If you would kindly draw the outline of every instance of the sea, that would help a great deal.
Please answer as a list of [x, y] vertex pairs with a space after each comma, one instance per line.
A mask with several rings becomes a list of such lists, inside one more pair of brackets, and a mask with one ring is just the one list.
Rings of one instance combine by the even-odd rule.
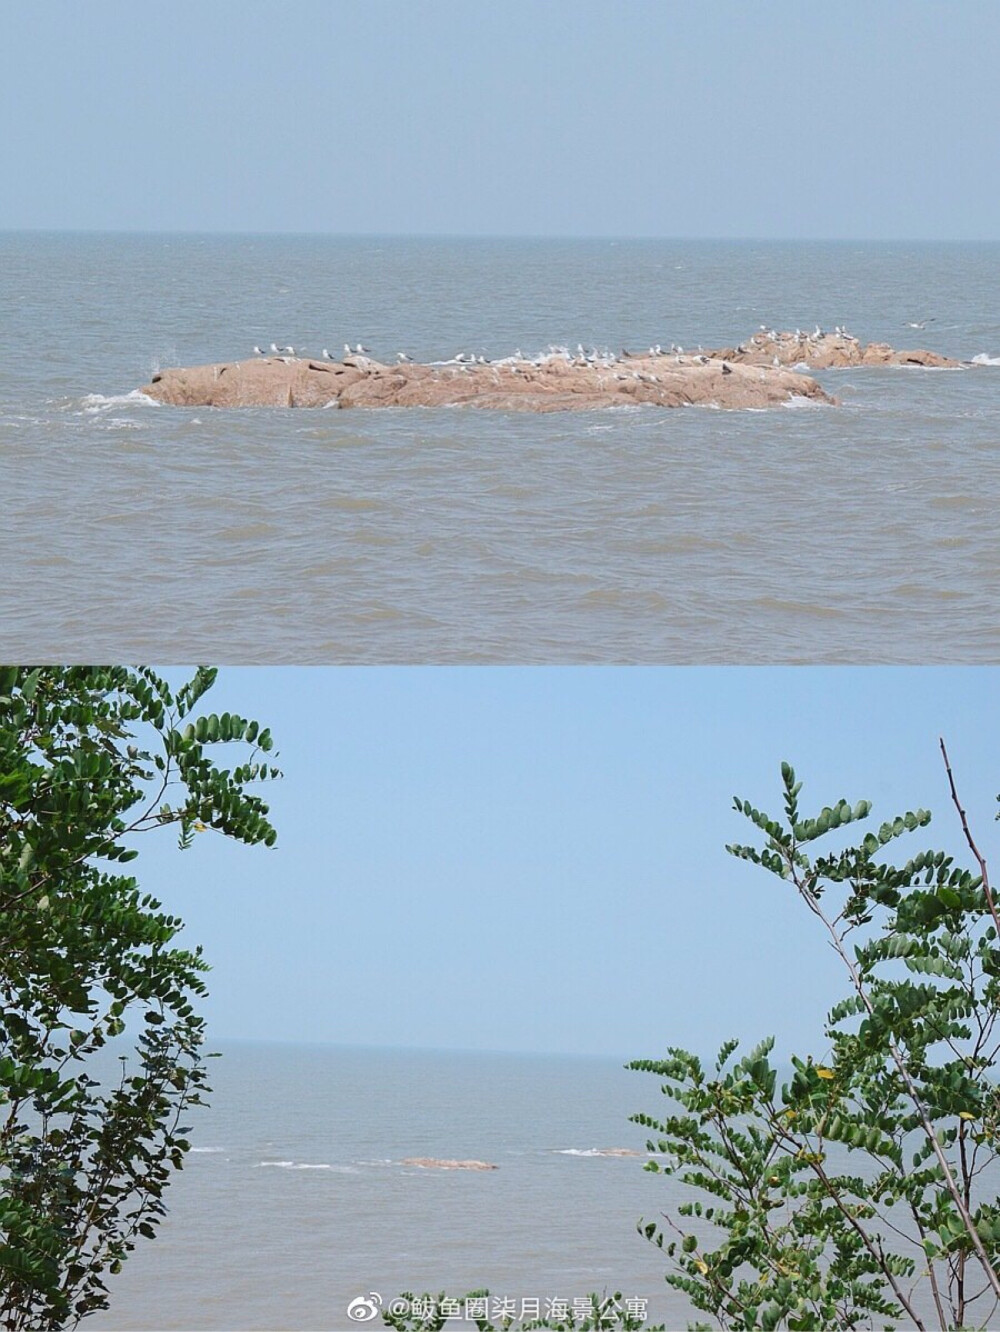
[[[977, 244], [2, 233], [0, 237], [0, 658], [198, 660], [224, 663], [993, 662], [1000, 658], [1000, 586], [996, 514], [1000, 505], [1000, 244]], [[160, 368], [253, 356], [253, 345], [292, 345], [314, 354], [362, 341], [378, 358], [531, 355], [556, 347], [728, 346], [763, 325], [784, 329], [844, 326], [861, 339], [928, 348], [977, 364], [956, 370], [852, 369], [817, 374], [840, 406], [801, 404], [756, 412], [642, 407], [543, 415], [450, 409], [225, 411], [154, 406], [137, 391]]]
[[[359, 1320], [357, 1312], [382, 1311], [404, 1295], [444, 1294], [462, 1302], [448, 1329], [474, 1328], [464, 1296], [488, 1290], [490, 1317], [505, 1307], [516, 1318], [617, 1293], [648, 1321], [683, 1327], [691, 1313], [684, 1299], [665, 1285], [666, 1259], [636, 1228], [639, 1220], [656, 1220], [677, 1194], [668, 1177], [647, 1172], [647, 1131], [628, 1121], [637, 1110], [658, 1115], [665, 1103], [655, 1076], [625, 1070], [623, 1060], [584, 1057], [379, 1049], [222, 1041], [211, 1046], [223, 1056], [211, 1062], [211, 1106], [191, 1113], [192, 1150], [167, 1190], [168, 1214], [155, 1240], [141, 1240], [118, 1277], [109, 1278], [110, 1308], [84, 1322], [93, 1331], [276, 1329], [317, 1332], [383, 1324], [380, 1316]], [[414, 1158], [482, 1161], [496, 1170], [449, 1170], [406, 1164]]]

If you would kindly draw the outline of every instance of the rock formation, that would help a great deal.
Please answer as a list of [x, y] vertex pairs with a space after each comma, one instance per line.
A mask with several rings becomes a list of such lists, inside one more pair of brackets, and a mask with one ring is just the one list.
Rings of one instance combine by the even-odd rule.
[[341, 364], [303, 358], [278, 357], [163, 371], [139, 391], [162, 404], [192, 407], [421, 407], [470, 406], [499, 410], [548, 412], [646, 404], [673, 407], [699, 404], [730, 408], [774, 407], [798, 396], [824, 403], [833, 401], [815, 381], [793, 371], [762, 364], [731, 364], [723, 356], [651, 355], [586, 360], [555, 355], [530, 360], [510, 358], [493, 364], [385, 365], [366, 357], [346, 357]]
[[655, 349], [639, 354], [571, 356], [560, 351], [534, 358], [509, 357], [492, 363], [470, 359], [433, 364], [403, 363], [392, 367], [365, 355], [347, 356], [340, 362], [281, 356], [161, 371], [140, 391], [159, 403], [192, 407], [427, 407], [462, 406], [543, 412], [644, 404], [668, 407], [702, 405], [726, 408], [765, 408], [801, 398], [827, 403], [835, 402], [815, 380], [798, 372], [801, 368], [822, 370], [858, 366], [912, 366], [956, 369], [963, 363], [927, 350], [898, 351], [883, 343], [863, 344], [845, 331], [805, 333], [761, 330], [735, 347], [690, 353]]

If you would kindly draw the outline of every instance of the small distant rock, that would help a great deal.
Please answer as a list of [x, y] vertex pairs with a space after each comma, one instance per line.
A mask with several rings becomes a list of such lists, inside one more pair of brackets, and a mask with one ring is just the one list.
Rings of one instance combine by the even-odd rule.
[[406, 1158], [400, 1163], [405, 1165], [448, 1170], [470, 1170], [485, 1171], [499, 1169], [497, 1165], [478, 1160], [465, 1160], [430, 1158]]
[[896, 350], [886, 343], [862, 344], [858, 338], [846, 331], [807, 333], [800, 330], [779, 332], [771, 330], [759, 332], [737, 346], [712, 354], [741, 364], [779, 367], [803, 365], [811, 369], [833, 369], [857, 366], [910, 365], [931, 368], [959, 368], [963, 363], [938, 353], [926, 350]]

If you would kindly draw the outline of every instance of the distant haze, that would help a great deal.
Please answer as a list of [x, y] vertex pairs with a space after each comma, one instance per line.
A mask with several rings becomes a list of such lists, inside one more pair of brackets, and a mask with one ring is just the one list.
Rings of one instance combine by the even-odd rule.
[[9, 131], [0, 143], [0, 228], [484, 235], [988, 239], [1000, 237], [1000, 190], [994, 137], [1000, 114], [1000, 38], [995, 6], [983, 0], [891, 0], [826, 7], [796, 3], [680, 5], [644, 0], [617, 5], [586, 0], [510, 0], [466, 6], [416, 5], [387, 0], [350, 5], [308, 0], [286, 8], [264, 0], [179, 0], [167, 7], [92, 0], [84, 5], [19, 6], [7, 15], [0, 61], [0, 108]]

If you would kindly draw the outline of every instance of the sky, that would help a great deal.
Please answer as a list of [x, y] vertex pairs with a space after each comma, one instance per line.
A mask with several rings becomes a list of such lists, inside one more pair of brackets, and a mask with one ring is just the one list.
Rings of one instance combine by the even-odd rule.
[[355, 5], [303, 0], [288, 8], [267, 0], [181, 0], [154, 6], [120, 0], [57, 1], [8, 10], [0, 58], [0, 113], [7, 130], [0, 141], [0, 229], [289, 232], [396, 234], [904, 239], [1000, 239], [1000, 193], [995, 134], [1000, 115], [1000, 29], [993, 0], [852, 0], [840, 5], [715, 0], [712, 5], [668, 4], [660, 0], [494, 0], [463, 6], [370, 0]]
[[931, 828], [898, 845], [906, 856], [928, 846], [963, 853], [937, 742], [944, 735], [970, 821], [985, 853], [997, 860], [998, 714], [995, 671], [969, 668], [259, 668], [224, 669], [204, 705], [256, 718], [271, 727], [285, 777], [267, 789], [279, 838], [275, 849], [246, 848], [208, 831], [182, 853], [168, 830], [143, 835], [134, 868], [141, 884], [186, 921], [183, 944], [201, 943], [213, 968], [205, 1011], [212, 1038], [314, 1041], [349, 1045], [657, 1057], [673, 1044], [712, 1054], [729, 1035], [751, 1042], [774, 1033], [779, 1051], [822, 1054], [822, 1014], [847, 992], [837, 963], [806, 908], [775, 878], [726, 854], [726, 843], [753, 839], [753, 828], [732, 810], [733, 795], [780, 814], [780, 762], [795, 764], [807, 812], [844, 798], [873, 800], [872, 824], [923, 805], [935, 814]]

